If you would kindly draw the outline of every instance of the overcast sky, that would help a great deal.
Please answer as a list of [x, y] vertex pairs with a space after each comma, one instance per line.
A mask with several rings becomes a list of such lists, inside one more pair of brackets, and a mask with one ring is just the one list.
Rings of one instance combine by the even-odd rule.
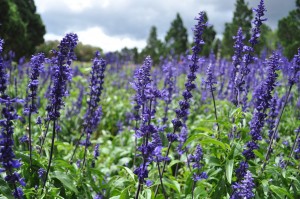
[[[126, 46], [130, 48], [135, 47], [142, 49], [146, 44], [146, 40], [149, 34], [150, 29], [153, 25], [157, 27], [157, 32], [160, 39], [164, 38], [167, 31], [170, 27], [171, 22], [175, 19], [177, 11], [181, 16], [185, 26], [188, 30], [190, 40], [192, 36], [191, 28], [196, 24], [194, 19], [200, 11], [206, 11], [209, 19], [209, 23], [213, 25], [220, 39], [224, 30], [224, 24], [232, 20], [236, 0], [35, 0], [38, 12], [41, 16], [46, 28], [47, 33], [45, 36], [45, 40], [61, 39], [66, 33], [71, 32], [77, 33], [80, 41], [85, 44], [89, 44], [101, 47], [105, 52], [119, 50]], [[266, 16], [268, 19], [267, 23], [272, 29], [276, 29], [278, 20], [288, 15], [289, 11], [295, 9], [295, 0], [266, 0], [266, 7], [267, 11]], [[250, 8], [254, 8], [259, 2], [259, 0], [248, 0]]]

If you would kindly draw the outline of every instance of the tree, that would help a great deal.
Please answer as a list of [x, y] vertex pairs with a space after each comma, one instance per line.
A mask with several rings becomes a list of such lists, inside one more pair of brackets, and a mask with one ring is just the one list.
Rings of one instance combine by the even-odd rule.
[[183, 22], [179, 14], [178, 12], [174, 21], [172, 21], [171, 26], [167, 33], [165, 37], [166, 47], [168, 51], [173, 50], [174, 50], [175, 55], [179, 55], [185, 53], [188, 48], [188, 40], [187, 29], [184, 27]]
[[250, 38], [251, 23], [252, 17], [252, 11], [249, 7], [248, 9], [248, 4], [243, 0], [237, 0], [235, 5], [235, 9], [232, 21], [231, 23], [226, 23], [225, 26], [225, 30], [223, 34], [222, 46], [221, 53], [223, 57], [231, 57], [233, 54], [233, 45], [234, 43], [233, 36], [237, 34], [237, 31], [239, 27], [241, 27], [245, 36], [247, 42]]
[[[201, 55], [203, 55], [207, 57], [208, 57], [213, 47], [213, 43], [216, 35], [216, 31], [214, 29], [212, 25], [208, 27], [204, 30], [203, 35], [203, 39], [205, 43], [205, 45], [203, 45], [203, 50], [201, 51]], [[207, 21], [208, 21], [208, 18], [206, 13], [204, 11], [204, 20]]]
[[149, 36], [147, 40], [147, 44], [145, 48], [143, 50], [141, 54], [141, 59], [143, 59], [147, 56], [150, 55], [152, 59], [153, 63], [157, 64], [159, 61], [160, 56], [162, 56], [163, 52], [163, 44], [157, 37], [157, 30], [155, 26], [152, 26], [150, 30], [150, 32]]
[[45, 27], [42, 22], [40, 15], [36, 14], [36, 8], [33, 0], [2, 0], [0, 3], [0, 35], [5, 41], [5, 49], [15, 51], [17, 59], [22, 56], [30, 55], [35, 52], [35, 47], [40, 44], [44, 42], [43, 36], [46, 32]]
[[300, 0], [296, 0], [296, 9], [291, 11], [288, 16], [279, 20], [278, 25], [278, 32], [277, 32], [279, 40], [280, 40], [282, 45], [284, 48], [284, 53], [287, 57], [291, 59], [293, 55], [297, 53], [297, 50], [300, 46]]
[[277, 46], [276, 45], [277, 39], [278, 38], [274, 37], [274, 34], [271, 28], [265, 24], [262, 24], [260, 28], [261, 32], [259, 42], [255, 47], [255, 51], [257, 55], [261, 54], [262, 50], [265, 49], [266, 49], [268, 53], [270, 53], [274, 50], [275, 50]]

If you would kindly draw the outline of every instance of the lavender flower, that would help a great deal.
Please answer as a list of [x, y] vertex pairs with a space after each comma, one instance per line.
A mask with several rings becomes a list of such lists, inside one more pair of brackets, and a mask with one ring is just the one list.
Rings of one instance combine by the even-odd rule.
[[298, 48], [298, 54], [295, 55], [293, 59], [293, 64], [290, 65], [290, 70], [289, 68], [290, 74], [289, 81], [289, 85], [292, 85], [298, 82], [299, 82], [300, 74], [300, 48]]
[[242, 161], [242, 163], [241, 161], [238, 169], [236, 169], [236, 175], [239, 181], [241, 181], [244, 177], [246, 174], [249, 167], [248, 163], [244, 161]]
[[300, 159], [300, 139], [299, 135], [300, 131], [300, 127], [295, 130], [295, 131], [297, 134], [296, 139], [294, 145], [295, 143], [295, 148], [293, 152], [295, 152], [295, 157], [296, 159]]
[[234, 191], [230, 198], [233, 199], [249, 199], [254, 198], [254, 193], [252, 192], [255, 186], [255, 184], [254, 184], [251, 172], [248, 170], [244, 178], [240, 183], [236, 183], [232, 185]]
[[[258, 43], [258, 39], [260, 36], [260, 25], [261, 27], [263, 21], [266, 21], [266, 19], [261, 17], [263, 17], [266, 10], [264, 6], [264, 2], [265, 1], [261, 0], [259, 5], [257, 9], [253, 9], [253, 11], [257, 13], [256, 14], [254, 21], [253, 20], [254, 27], [252, 30], [252, 34], [249, 43], [252, 45], [250, 46], [243, 45], [243, 52], [245, 53], [243, 57], [243, 64], [239, 72], [240, 75], [236, 79], [235, 85], [237, 89], [237, 95], [239, 95], [235, 98], [237, 99], [237, 104], [241, 103], [239, 98], [244, 90], [243, 86], [245, 83], [245, 79], [248, 74], [249, 74], [250, 70], [248, 67], [254, 60], [254, 54], [253, 56], [254, 50], [254, 46]], [[247, 94], [246, 92], [245, 95]]]
[[233, 68], [231, 74], [231, 78], [229, 84], [229, 86], [231, 90], [231, 99], [234, 104], [237, 105], [238, 102], [237, 101], [238, 90], [242, 90], [241, 89], [237, 89], [243, 85], [236, 85], [237, 83], [237, 75], [240, 69], [242, 64], [243, 52], [244, 45], [243, 41], [245, 38], [244, 34], [243, 36], [242, 28], [240, 26], [237, 32], [237, 35], [233, 37], [235, 40], [234, 47], [233, 45], [234, 50], [234, 54], [232, 57]]
[[272, 90], [273, 92], [275, 85], [276, 87], [276, 80], [278, 76], [279, 75], [275, 72], [280, 69], [279, 68], [280, 60], [279, 56], [277, 53], [273, 53], [267, 63], [269, 67], [268, 70], [268, 74], [266, 79], [263, 83], [256, 91], [254, 95], [255, 99], [256, 99], [254, 103], [255, 108], [254, 112], [253, 117], [250, 123], [250, 134], [252, 137], [252, 141], [248, 142], [246, 146], [248, 148], [244, 150], [243, 154], [247, 160], [255, 158], [255, 156], [253, 152], [254, 149], [258, 149], [257, 141], [262, 139], [262, 138], [261, 134], [260, 134], [265, 122], [265, 118], [267, 117], [266, 110], [270, 107], [270, 103], [272, 98]]
[[28, 85], [29, 92], [26, 105], [28, 105], [28, 102], [30, 102], [29, 106], [26, 107], [24, 111], [25, 113], [29, 113], [30, 111], [30, 114], [35, 113], [37, 113], [37, 106], [35, 101], [37, 96], [37, 90], [39, 82], [38, 78], [39, 78], [40, 73], [43, 69], [43, 64], [45, 60], [45, 57], [43, 53], [40, 53], [32, 57], [30, 62], [31, 70], [30, 81]]
[[198, 144], [196, 148], [195, 153], [194, 155], [190, 155], [189, 158], [189, 162], [194, 162], [193, 167], [194, 168], [201, 169], [202, 165], [201, 167], [200, 161], [202, 160], [203, 156], [203, 154], [202, 147]]
[[95, 195], [94, 199], [104, 199], [104, 196], [100, 193], [99, 193]]
[[90, 85], [90, 90], [88, 103], [88, 107], [86, 113], [84, 117], [84, 132], [87, 134], [91, 134], [97, 127], [100, 121], [100, 118], [102, 114], [102, 109], [100, 105], [99, 107], [100, 97], [102, 93], [104, 80], [104, 73], [106, 66], [106, 61], [101, 58], [100, 57], [100, 53], [96, 52], [91, 72]]
[[3, 59], [1, 55], [3, 50], [4, 40], [0, 39], [0, 95], [3, 95], [7, 87], [7, 75], [5, 71], [5, 66], [3, 62], [4, 62]]
[[[151, 124], [151, 120], [155, 115], [155, 110], [153, 106], [153, 102], [157, 99], [162, 97], [162, 93], [151, 84], [152, 81], [150, 73], [152, 62], [150, 56], [147, 56], [144, 61], [143, 65], [136, 71], [134, 76], [135, 80], [131, 85], [135, 89], [136, 93], [134, 99], [137, 113], [135, 115], [140, 115], [141, 123], [135, 134], [136, 138], [143, 138], [143, 143], [136, 149], [141, 153], [137, 155], [142, 157], [142, 164], [133, 171], [138, 176], [139, 182], [138, 189], [135, 196], [138, 196], [141, 189], [142, 184], [146, 183], [145, 179], [148, 178], [148, 166], [151, 162], [156, 161], [160, 161], [164, 160], [161, 156], [161, 142], [157, 127]], [[139, 110], [141, 113], [139, 114]]]
[[45, 169], [41, 168], [38, 170], [38, 175], [40, 179], [43, 179], [45, 177], [46, 171]]
[[48, 104], [46, 108], [48, 112], [48, 116], [47, 120], [53, 121], [53, 128], [50, 155], [47, 170], [43, 186], [43, 190], [44, 189], [47, 179], [51, 164], [54, 146], [55, 135], [57, 122], [60, 116], [60, 110], [64, 105], [63, 98], [67, 96], [67, 83], [70, 81], [72, 77], [70, 65], [71, 65], [72, 61], [76, 59], [74, 51], [75, 46], [76, 47], [78, 39], [77, 34], [69, 33], [63, 38], [58, 47], [59, 51], [53, 50], [54, 56], [51, 60], [52, 68], [53, 66], [52, 77], [52, 86], [50, 92], [50, 96]]
[[20, 143], [24, 143], [29, 141], [29, 139], [27, 135], [25, 135], [20, 138], [19, 139]]
[[50, 96], [49, 103], [47, 108], [49, 119], [53, 121], [58, 119], [60, 116], [60, 110], [64, 105], [63, 99], [67, 94], [67, 82], [71, 80], [72, 76], [70, 67], [72, 60], [75, 60], [76, 58], [74, 51], [75, 46], [76, 47], [78, 39], [77, 35], [72, 33], [68, 33], [63, 39], [58, 47], [59, 51], [53, 50], [51, 51], [56, 55], [52, 58], [51, 63], [53, 68], [52, 71], [52, 79], [53, 83], [52, 87], [50, 91]]
[[207, 68], [206, 74], [207, 78], [205, 82], [206, 84], [206, 85], [211, 92], [215, 91], [217, 89], [214, 87], [215, 86], [213, 85], [217, 83], [213, 74], [213, 68], [212, 64], [209, 64]]
[[253, 46], [259, 43], [258, 38], [260, 37], [260, 33], [261, 33], [260, 27], [263, 23], [262, 22], [267, 20], [268, 19], [262, 17], [264, 16], [266, 11], [264, 3], [264, 0], [260, 0], [260, 3], [257, 8], [253, 8], [253, 11], [256, 12], [255, 18], [253, 22], [254, 26], [255, 25], [253, 29], [252, 28], [252, 33], [251, 37], [249, 41], [252, 45]]
[[0, 136], [0, 162], [2, 167], [0, 170], [0, 172], [6, 172], [5, 180], [10, 184], [14, 185], [15, 189], [13, 195], [17, 198], [23, 198], [23, 193], [21, 188], [16, 186], [18, 182], [21, 186], [25, 186], [24, 178], [21, 177], [20, 174], [13, 170], [20, 168], [21, 164], [20, 160], [15, 159], [15, 155], [13, 151], [14, 142], [13, 137], [14, 129], [13, 125], [13, 121], [19, 119], [19, 117], [16, 112], [12, 104], [21, 101], [16, 99], [10, 99], [7, 95], [0, 97], [0, 102], [3, 108], [1, 112], [4, 119], [0, 120], [0, 125], [2, 129]]
[[84, 166], [85, 162], [86, 153], [90, 137], [93, 131], [97, 128], [100, 121], [100, 119], [102, 115], [102, 108], [103, 107], [99, 106], [100, 98], [103, 88], [104, 78], [104, 73], [106, 66], [106, 61], [101, 58], [100, 59], [100, 54], [98, 51], [95, 53], [95, 57], [93, 61], [93, 64], [91, 72], [90, 85], [90, 91], [88, 103], [88, 107], [85, 115], [84, 118], [83, 128], [86, 135], [84, 158], [83, 160], [83, 164]]
[[163, 71], [166, 75], [165, 76], [164, 84], [164, 88], [166, 92], [166, 96], [164, 100], [165, 102], [164, 116], [162, 119], [162, 124], [165, 125], [168, 120], [167, 114], [169, 109], [169, 105], [170, 105], [172, 101], [172, 97], [174, 92], [175, 80], [174, 75], [175, 77], [175, 70], [171, 62], [167, 62], [163, 67]]
[[[182, 121], [186, 121], [189, 112], [188, 111], [190, 107], [189, 100], [193, 97], [191, 93], [192, 90], [196, 88], [196, 86], [194, 83], [197, 77], [196, 76], [196, 72], [199, 68], [199, 63], [198, 65], [199, 58], [199, 54], [201, 50], [203, 44], [204, 46], [204, 42], [202, 38], [202, 35], [207, 25], [204, 18], [204, 12], [200, 12], [198, 18], [195, 19], [199, 22], [198, 23], [194, 29], [194, 41], [195, 45], [192, 48], [193, 53], [190, 57], [191, 64], [190, 62], [189, 67], [190, 70], [188, 75], [187, 76], [187, 81], [185, 84], [185, 89], [182, 94], [184, 100], [181, 100], [179, 103], [180, 108], [175, 110], [177, 118], [173, 120], [172, 121], [174, 130], [174, 134], [181, 126], [182, 128]], [[169, 140], [170, 143], [174, 142], [171, 140]]]
[[[280, 109], [279, 107], [278, 109], [278, 102], [279, 100], [277, 95], [275, 95], [272, 99], [270, 103], [270, 110], [268, 114], [268, 117], [266, 121], [268, 125], [269, 130], [268, 135], [268, 136], [270, 140], [274, 132], [274, 129], [276, 125], [275, 126], [277, 116], [278, 116]], [[278, 138], [279, 138], [278, 135], [274, 135]]]
[[99, 152], [99, 148], [100, 144], [96, 144], [94, 150], [94, 159], [92, 161], [91, 167], [94, 168], [95, 166], [95, 162], [98, 158], [100, 154]]

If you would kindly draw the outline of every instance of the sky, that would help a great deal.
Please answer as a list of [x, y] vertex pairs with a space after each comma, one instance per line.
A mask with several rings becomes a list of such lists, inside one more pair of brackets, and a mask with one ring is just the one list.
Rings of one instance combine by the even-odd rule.
[[[80, 42], [102, 48], [104, 52], [120, 50], [125, 47], [131, 48], [136, 47], [140, 50], [145, 47], [151, 26], [156, 26], [159, 39], [163, 40], [169, 28], [171, 23], [175, 18], [177, 13], [179, 13], [188, 32], [190, 41], [192, 40], [192, 28], [196, 22], [194, 19], [200, 11], [206, 11], [208, 18], [208, 22], [213, 26], [217, 33], [217, 37], [221, 39], [224, 28], [224, 24], [232, 20], [236, 0], [35, 0], [37, 11], [41, 16], [46, 28], [45, 40], [61, 40], [66, 33], [73, 32], [77, 34]], [[265, 0], [267, 21], [265, 23], [274, 30], [277, 26], [278, 20], [288, 15], [291, 10], [295, 9], [295, 0]], [[246, 0], [249, 4], [250, 9], [258, 6], [259, 0]]]

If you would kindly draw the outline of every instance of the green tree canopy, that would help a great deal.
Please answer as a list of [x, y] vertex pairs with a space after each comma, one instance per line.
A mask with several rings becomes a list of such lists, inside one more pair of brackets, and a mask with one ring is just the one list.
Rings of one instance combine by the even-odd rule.
[[297, 51], [297, 50], [300, 46], [300, 0], [296, 0], [296, 9], [291, 11], [288, 16], [281, 19], [278, 23], [278, 37], [281, 43], [284, 48], [284, 53], [288, 58], [292, 58], [295, 53], [296, 55]]
[[[201, 51], [201, 55], [203, 55], [207, 57], [208, 57], [210, 53], [213, 48], [213, 43], [215, 39], [216, 33], [216, 31], [215, 31], [213, 26], [212, 25], [208, 27], [204, 30], [203, 35], [203, 40], [205, 41], [205, 45], [203, 46], [203, 50]], [[204, 17], [205, 21], [208, 21], [208, 18], [206, 12], [204, 12]]]
[[34, 53], [36, 46], [44, 42], [43, 36], [46, 32], [45, 27], [41, 19], [40, 15], [36, 13], [36, 8], [33, 0], [1, 0], [0, 3], [0, 37], [5, 40], [5, 51], [11, 50], [15, 52], [17, 58], [24, 56], [28, 56]]
[[185, 53], [188, 48], [188, 40], [187, 29], [184, 27], [183, 22], [178, 12], [174, 21], [172, 21], [171, 26], [166, 35], [165, 38], [166, 47], [168, 52], [171, 50], [174, 50], [175, 55], [179, 55], [183, 53]]
[[141, 53], [141, 59], [143, 59], [148, 55], [150, 55], [153, 61], [153, 63], [157, 64], [159, 61], [160, 56], [163, 54], [163, 44], [157, 37], [157, 30], [155, 26], [152, 26], [150, 30], [150, 32], [149, 36], [147, 40], [147, 44], [146, 46]]
[[235, 9], [232, 21], [231, 23], [226, 23], [225, 26], [225, 30], [223, 34], [222, 47], [221, 52], [222, 56], [230, 58], [233, 54], [233, 45], [234, 43], [233, 36], [237, 34], [237, 31], [239, 27], [241, 27], [244, 33], [245, 37], [245, 41], [248, 41], [250, 38], [251, 23], [252, 17], [252, 11], [249, 7], [248, 9], [248, 4], [243, 0], [237, 0], [235, 5]]

